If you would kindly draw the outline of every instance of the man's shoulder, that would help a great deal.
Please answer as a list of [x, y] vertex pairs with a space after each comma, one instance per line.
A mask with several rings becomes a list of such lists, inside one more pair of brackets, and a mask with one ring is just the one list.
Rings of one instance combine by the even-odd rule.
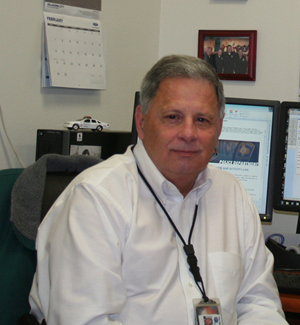
[[80, 174], [77, 178], [77, 183], [87, 183], [96, 187], [104, 183], [109, 182], [116, 182], [120, 183], [125, 182], [128, 177], [137, 178], [137, 173], [136, 162], [134, 157], [130, 149], [123, 154], [118, 154], [113, 156], [102, 162], [87, 169]]
[[229, 197], [232, 195], [236, 198], [236, 195], [241, 196], [247, 196], [249, 195], [246, 191], [243, 184], [241, 183], [242, 182], [231, 173], [229, 171], [223, 170], [210, 164], [209, 163], [208, 168], [212, 182], [212, 189]]
[[211, 164], [209, 164], [208, 167], [213, 183], [215, 181], [219, 183], [219, 184], [223, 183], [226, 185], [227, 183], [227, 185], [231, 183], [233, 184], [240, 185], [240, 182], [233, 174], [226, 170], [224, 170], [215, 166]]

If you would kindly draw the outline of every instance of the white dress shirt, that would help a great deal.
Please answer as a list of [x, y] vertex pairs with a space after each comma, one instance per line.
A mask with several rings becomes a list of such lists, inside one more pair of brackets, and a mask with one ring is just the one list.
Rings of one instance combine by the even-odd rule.
[[199, 175], [191, 192], [184, 198], [174, 185], [166, 180], [151, 161], [140, 141], [134, 149], [134, 156], [130, 147], [124, 155], [117, 155], [81, 173], [68, 187], [58, 199], [40, 226], [37, 240], [38, 264], [30, 298], [32, 313], [40, 319], [45, 318], [48, 325], [118, 324], [131, 325], [176, 325], [195, 324], [193, 299], [202, 297], [188, 266], [181, 242], [164, 213], [138, 174], [136, 161], [187, 243], [196, 203], [198, 205], [198, 213], [192, 239], [207, 295], [211, 298], [220, 298], [224, 325], [287, 324], [283, 317], [277, 290], [272, 274], [273, 257], [265, 247], [258, 213], [250, 197], [239, 182], [231, 174], [210, 166]]

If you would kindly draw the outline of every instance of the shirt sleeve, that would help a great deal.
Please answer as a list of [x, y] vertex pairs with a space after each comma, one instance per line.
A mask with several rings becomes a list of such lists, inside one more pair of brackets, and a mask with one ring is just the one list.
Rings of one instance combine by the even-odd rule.
[[248, 201], [248, 208], [246, 212], [246, 220], [244, 232], [245, 236], [244, 249], [245, 258], [244, 259], [244, 275], [237, 300], [236, 308], [239, 325], [262, 324], [266, 325], [271, 324], [285, 325], [289, 324], [285, 321], [277, 288], [273, 275], [272, 276], [274, 258], [265, 245], [259, 217], [257, 210], [249, 196]]
[[38, 286], [33, 286], [30, 299], [33, 313], [40, 319], [42, 313], [48, 325], [60, 324], [64, 325], [103, 324], [122, 324], [114, 319], [114, 315], [122, 311], [126, 303], [126, 290], [122, 280], [121, 264], [122, 248], [124, 246], [126, 229], [126, 213], [122, 206], [113, 201], [113, 199], [107, 192], [96, 189], [89, 185], [80, 184], [72, 189], [68, 194], [59, 198], [42, 224], [37, 240], [38, 252], [38, 269], [36, 275]]

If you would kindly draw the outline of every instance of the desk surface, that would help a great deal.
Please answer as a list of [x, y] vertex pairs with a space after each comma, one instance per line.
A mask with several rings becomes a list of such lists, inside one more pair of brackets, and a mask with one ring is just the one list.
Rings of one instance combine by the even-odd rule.
[[284, 312], [299, 313], [300, 313], [300, 296], [296, 295], [286, 294], [281, 293], [280, 296], [281, 301], [282, 303], [282, 307], [284, 311]]

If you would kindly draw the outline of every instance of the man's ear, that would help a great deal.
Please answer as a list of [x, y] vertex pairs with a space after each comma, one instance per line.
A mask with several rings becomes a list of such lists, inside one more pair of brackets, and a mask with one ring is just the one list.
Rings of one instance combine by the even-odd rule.
[[224, 117], [223, 117], [220, 122], [219, 131], [218, 137], [219, 137], [222, 131]]
[[136, 128], [138, 133], [138, 137], [142, 140], [144, 139], [144, 132], [143, 127], [145, 116], [142, 112], [141, 110], [142, 106], [140, 105], [139, 104], [136, 108], [135, 115], [135, 120]]
[[219, 137], [222, 131], [223, 123], [223, 119], [225, 118], [222, 118], [220, 122], [219, 128], [218, 131], [218, 135], [216, 143], [216, 146], [218, 146], [219, 142]]

